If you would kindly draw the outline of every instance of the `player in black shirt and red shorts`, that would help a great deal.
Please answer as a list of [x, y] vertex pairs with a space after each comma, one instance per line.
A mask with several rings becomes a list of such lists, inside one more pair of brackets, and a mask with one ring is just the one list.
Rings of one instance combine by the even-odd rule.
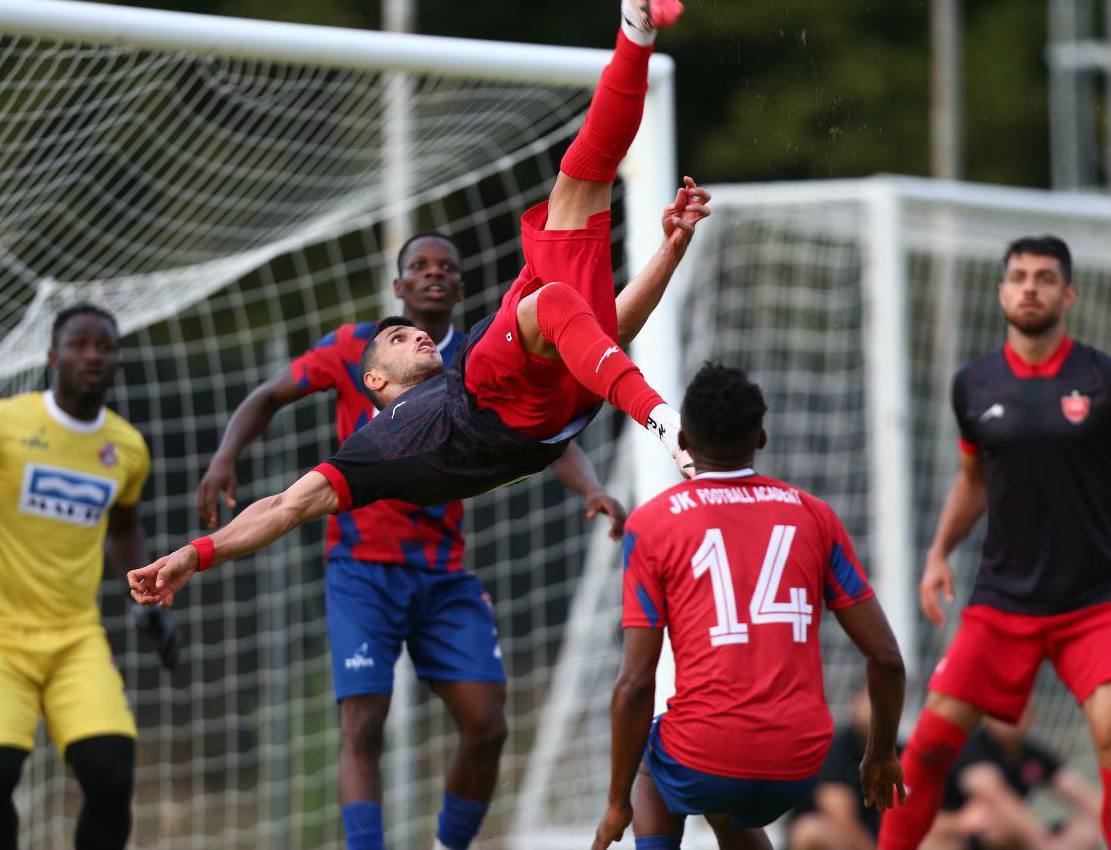
[[1111, 356], [1069, 338], [1064, 318], [1077, 299], [1068, 247], [1060, 238], [1049, 237], [1017, 239], [1006, 251], [999, 300], [1009, 326], [1006, 345], [960, 369], [954, 381], [952, 399], [960, 435], [961, 466], [940, 518], [919, 590], [923, 612], [938, 626], [944, 618], [936, 593], [953, 601], [953, 579], [947, 556], [986, 511], [988, 524], [979, 574], [954, 640], [930, 679], [928, 699], [902, 758], [908, 792], [907, 804], [885, 815], [878, 842], [882, 850], [917, 848], [941, 805], [945, 779], [970, 731], [985, 714], [1014, 724], [1021, 717], [1042, 660], [1049, 659], [1086, 714], [1099, 760], [1103, 789], [1102, 830], [1111, 843], [1111, 398]]
[[306, 521], [382, 499], [398, 499], [422, 506], [476, 495], [539, 472], [560, 456], [606, 400], [658, 437], [682, 468], [682, 454], [677, 445], [679, 415], [652, 389], [622, 349], [644, 325], [690, 241], [696, 223], [709, 214], [709, 193], [688, 178], [664, 213], [664, 243], [644, 271], [615, 296], [611, 257], [610, 207], [613, 180], [641, 122], [656, 29], [674, 23], [683, 11], [680, 0], [622, 0], [620, 26], [613, 58], [602, 74], [583, 127], [563, 158], [549, 199], [524, 213], [520, 235], [526, 264], [503, 298], [498, 311], [471, 330], [449, 369], [428, 335], [400, 316], [381, 320], [364, 350], [360, 370], [364, 386], [381, 413], [348, 438], [338, 453], [279, 494], [252, 503], [227, 526], [129, 574], [133, 595], [140, 603], [169, 605], [194, 572], [264, 547]]

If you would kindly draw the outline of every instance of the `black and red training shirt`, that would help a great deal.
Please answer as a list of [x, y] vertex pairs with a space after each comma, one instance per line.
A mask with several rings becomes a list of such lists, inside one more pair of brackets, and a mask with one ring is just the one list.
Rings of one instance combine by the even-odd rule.
[[952, 401], [958, 424], [962, 451], [979, 454], [986, 482], [988, 527], [971, 602], [1021, 614], [1052, 615], [1111, 600], [1111, 356], [1066, 337], [1048, 360], [1034, 366], [1023, 361], [1008, 344], [963, 367], [953, 380]]

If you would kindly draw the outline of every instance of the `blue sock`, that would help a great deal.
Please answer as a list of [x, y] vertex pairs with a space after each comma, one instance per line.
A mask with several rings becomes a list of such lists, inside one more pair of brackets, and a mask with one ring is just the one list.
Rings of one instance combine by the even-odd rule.
[[341, 812], [346, 838], [347, 850], [384, 850], [384, 841], [381, 804], [371, 801], [358, 801], [341, 806]]
[[443, 804], [439, 818], [438, 841], [451, 850], [466, 850], [478, 832], [490, 803], [466, 800], [445, 792], [443, 796]]
[[655, 836], [637, 836], [635, 839], [635, 850], [680, 850], [680, 838], [675, 836], [653, 835]]

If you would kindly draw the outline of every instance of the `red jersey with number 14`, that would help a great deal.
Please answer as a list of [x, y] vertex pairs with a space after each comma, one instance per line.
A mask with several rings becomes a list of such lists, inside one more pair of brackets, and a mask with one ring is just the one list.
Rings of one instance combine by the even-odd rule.
[[633, 512], [626, 523], [623, 627], [668, 628], [676, 664], [676, 691], [661, 722], [661, 740], [668, 754], [689, 768], [720, 776], [750, 779], [802, 779], [818, 772], [832, 737], [833, 722], [825, 701], [818, 631], [822, 601], [833, 610], [869, 599], [874, 595], [841, 522], [825, 502], [782, 482], [743, 470], [725, 473], [707, 473], [669, 489]]

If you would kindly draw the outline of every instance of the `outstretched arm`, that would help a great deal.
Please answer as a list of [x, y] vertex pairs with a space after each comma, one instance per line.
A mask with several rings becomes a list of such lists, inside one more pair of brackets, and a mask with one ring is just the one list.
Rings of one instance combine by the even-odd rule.
[[664, 239], [659, 249], [643, 270], [629, 282], [616, 299], [618, 323], [618, 342], [624, 348], [636, 337], [659, 302], [690, 243], [697, 223], [711, 214], [709, 204], [711, 197], [708, 190], [700, 186], [689, 176], [684, 178], [684, 186], [678, 190], [675, 201], [664, 209], [662, 221]]
[[563, 456], [551, 464], [552, 471], [565, 486], [576, 491], [582, 496], [587, 508], [586, 519], [590, 520], [599, 514], [606, 514], [610, 520], [609, 538], [616, 540], [621, 539], [627, 512], [622, 504], [608, 494], [598, 478], [593, 464], [589, 457], [577, 443], [571, 442]]
[[210, 463], [199, 485], [196, 497], [196, 506], [202, 522], [207, 528], [214, 528], [218, 520], [218, 502], [220, 493], [225, 493], [224, 504], [229, 508], [236, 507], [235, 494], [237, 483], [234, 465], [242, 451], [266, 429], [276, 412], [283, 407], [308, 395], [311, 391], [303, 388], [295, 381], [290, 370], [286, 369], [255, 388], [237, 407], [227, 425], [219, 446]]
[[[283, 492], [254, 502], [227, 525], [206, 538], [212, 545], [211, 560], [204, 568], [259, 550], [306, 522], [336, 511], [340, 503], [332, 486], [322, 474], [311, 470]], [[171, 607], [175, 597], [201, 565], [198, 549], [192, 543], [148, 565], [132, 571], [127, 575], [132, 595], [141, 604], [160, 604], [164, 607]]]

